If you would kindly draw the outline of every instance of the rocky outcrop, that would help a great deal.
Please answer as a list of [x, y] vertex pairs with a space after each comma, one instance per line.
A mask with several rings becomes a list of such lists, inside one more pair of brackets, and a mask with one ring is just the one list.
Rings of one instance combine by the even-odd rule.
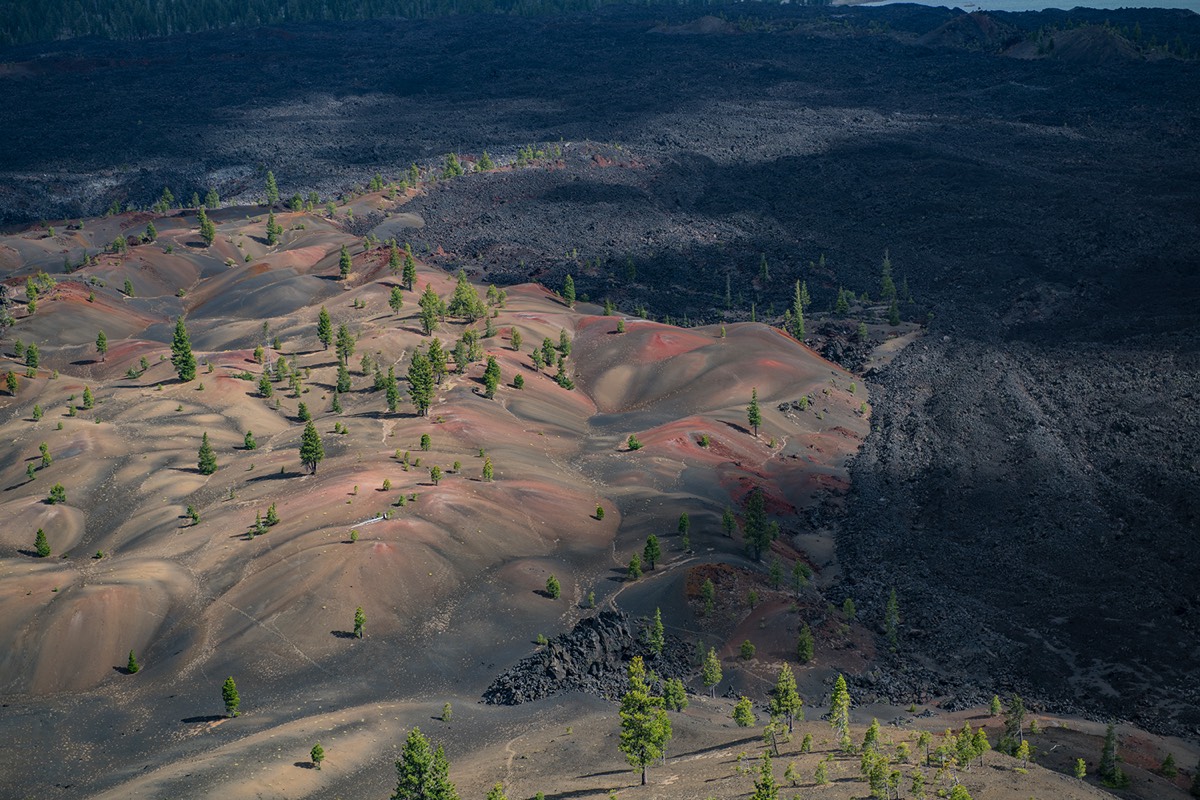
[[688, 645], [669, 634], [661, 655], [652, 655], [642, 632], [642, 626], [632, 621], [623, 612], [605, 611], [579, 622], [572, 631], [557, 636], [538, 652], [524, 659], [496, 678], [482, 696], [487, 704], [514, 705], [540, 699], [564, 692], [579, 691], [607, 698], [617, 697], [627, 689], [626, 666], [634, 656], [642, 655], [649, 670], [660, 678], [686, 678], [691, 671]]

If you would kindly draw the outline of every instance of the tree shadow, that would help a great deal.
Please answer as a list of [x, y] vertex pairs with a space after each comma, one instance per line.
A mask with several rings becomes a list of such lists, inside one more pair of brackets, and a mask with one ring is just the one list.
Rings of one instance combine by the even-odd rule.
[[359, 639], [352, 631], [337, 630], [333, 630], [329, 633], [334, 637], [340, 639]]
[[722, 420], [723, 424], [739, 432], [744, 434], [751, 435], [752, 432], [747, 428], [741, 425], [727, 420]]
[[196, 724], [216, 722], [227, 718], [223, 715], [205, 715], [203, 716], [195, 716], [181, 719], [180, 722], [184, 724]]
[[547, 599], [555, 599], [549, 592], [544, 589], [535, 589], [531, 591], [535, 594]]
[[297, 472], [285, 471], [287, 472], [275, 472], [262, 474], [248, 479], [246, 483], [253, 483], [278, 480], [285, 480], [289, 478], [302, 476], [305, 473]]
[[29, 557], [40, 558], [36, 551], [27, 549], [17, 549], [18, 554]]
[[590, 773], [588, 774], [576, 776], [576, 779], [582, 779], [611, 776], [616, 775], [626, 775], [630, 773], [631, 769], [622, 769], [618, 770], [614, 770]]
[[294, 766], [298, 768], [307, 769], [311, 770], [316, 769], [315, 765], [310, 761], [298, 761], [294, 762]]
[[130, 670], [125, 666], [114, 666], [113, 670], [122, 675], [131, 675], [135, 673]]

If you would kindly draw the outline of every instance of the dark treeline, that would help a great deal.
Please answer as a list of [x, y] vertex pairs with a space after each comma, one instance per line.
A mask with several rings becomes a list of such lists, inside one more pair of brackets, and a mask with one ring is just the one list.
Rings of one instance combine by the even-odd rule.
[[[473, 13], [509, 13], [522, 15], [592, 10], [619, 0], [0, 0], [0, 46], [95, 35], [115, 39], [133, 39], [219, 29], [234, 26], [248, 27], [289, 22], [339, 21], [400, 17], [417, 18]], [[706, 0], [671, 0], [667, 5], [707, 5]]]

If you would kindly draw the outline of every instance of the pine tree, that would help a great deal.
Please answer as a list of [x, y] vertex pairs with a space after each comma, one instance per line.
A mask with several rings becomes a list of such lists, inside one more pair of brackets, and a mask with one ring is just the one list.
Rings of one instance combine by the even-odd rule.
[[655, 615], [647, 633], [647, 642], [650, 650], [656, 657], [662, 654], [665, 642], [665, 633], [660, 608], [656, 608]]
[[668, 678], [664, 684], [664, 701], [668, 710], [680, 712], [686, 709], [689, 704], [685, 687], [682, 680], [678, 678]]
[[786, 717], [789, 734], [793, 731], [794, 718], [798, 715], [803, 718], [803, 702], [798, 693], [793, 671], [789, 665], [783, 664], [780, 668], [775, 686], [771, 694], [770, 707], [770, 714], [774, 717]]
[[645, 667], [641, 656], [635, 656], [629, 665], [628, 674], [630, 688], [621, 701], [620, 716], [621, 726], [619, 748], [625, 755], [630, 764], [641, 769], [641, 784], [646, 785], [646, 772], [648, 764], [663, 756], [666, 745], [672, 735], [671, 724], [664, 708], [665, 702], [663, 698], [652, 695], [646, 683]]
[[342, 245], [340, 250], [339, 259], [339, 274], [342, 280], [347, 279], [352, 269], [352, 260], [346, 246]]
[[839, 674], [831, 693], [829, 717], [830, 724], [839, 734], [840, 744], [843, 751], [849, 752], [852, 748], [849, 732], [849, 719], [850, 697], [844, 676]]
[[205, 209], [200, 207], [198, 213], [198, 222], [200, 235], [206, 246], [211, 246], [215, 240], [216, 232], [215, 225], [208, 217]]
[[252, 450], [257, 449], [257, 444], [252, 432], [253, 431], [247, 430], [244, 436], [244, 441], [243, 445], [245, 450]]
[[720, 662], [714, 649], [710, 648], [703, 662], [701, 669], [701, 677], [704, 686], [710, 689], [711, 696], [715, 698], [715, 687], [721, 682], [723, 675]]
[[656, 535], [650, 534], [647, 538], [644, 548], [642, 558], [644, 562], [649, 570], [654, 570], [657, 562], [661, 556], [661, 547]]
[[5, 381], [6, 389], [10, 396], [16, 396], [19, 388], [19, 381], [15, 373], [10, 370], [6, 375]]
[[429, 740], [415, 727], [409, 734], [396, 765], [397, 775], [397, 786], [390, 800], [458, 800], [456, 789], [448, 777], [449, 766], [442, 747], [432, 748]]
[[759, 406], [756, 388], [752, 388], [752, 398], [747, 410], [747, 418], [754, 431], [754, 436], [758, 437], [758, 429], [762, 422], [761, 414]]
[[24, 363], [30, 370], [34, 370], [38, 368], [40, 364], [40, 352], [36, 343], [31, 343], [25, 348], [24, 359]]
[[491, 482], [494, 477], [494, 470], [493, 463], [490, 457], [485, 457], [484, 463], [482, 469], [482, 480], [485, 482]]
[[344, 323], [339, 325], [335, 343], [335, 351], [341, 364], [347, 364], [354, 353], [356, 344], [355, 338], [350, 332], [347, 326]]
[[[485, 149], [481, 155], [477, 163], [477, 171], [484, 172], [495, 169], [495, 164]], [[488, 800], [492, 800], [489, 795]]]
[[759, 777], [754, 782], [755, 792], [751, 795], [750, 800], [778, 800], [779, 796], [778, 787], [773, 776], [773, 771], [769, 752], [764, 752], [761, 758]]
[[576, 300], [576, 294], [574, 281], [572, 276], [569, 273], [564, 280], [562, 295], [566, 303], [569, 308], [574, 308]]
[[275, 177], [272, 171], [268, 170], [266, 178], [265, 188], [267, 205], [274, 207], [279, 201], [279, 192]]
[[402, 278], [408, 290], [412, 292], [416, 275], [416, 266], [410, 247], [406, 242], [405, 249]]
[[52, 551], [45, 533], [43, 529], [39, 528], [36, 532], [35, 537], [35, 550], [39, 558], [45, 558], [50, 556]]
[[264, 371], [261, 375], [257, 385], [257, 389], [260, 397], [269, 398], [273, 395], [273, 387], [268, 373]]
[[202, 436], [202, 441], [198, 453], [198, 469], [201, 475], [212, 475], [217, 469], [217, 463], [214, 451], [211, 446], [206, 431]]
[[702, 602], [705, 615], [711, 614], [714, 608], [715, 602], [715, 587], [710, 577], [706, 578], [702, 584], [700, 592]]
[[419, 316], [423, 334], [429, 336], [437, 326], [442, 305], [442, 301], [428, 283], [419, 300], [420, 311]]
[[439, 485], [442, 474], [441, 466], [434, 465], [430, 470], [430, 476], [431, 480], [435, 486]]
[[325, 751], [319, 741], [313, 745], [310, 751], [310, 759], [316, 770], [321, 770], [321, 765], [325, 757]]
[[333, 331], [331, 319], [329, 314], [324, 306], [322, 306], [318, 315], [317, 330], [317, 334], [319, 341], [323, 344], [323, 349], [327, 350], [333, 341]]
[[1002, 706], [998, 695], [994, 695], [989, 705], [989, 715], [993, 717], [998, 716], [1001, 712]]
[[761, 560], [762, 554], [771, 544], [775, 537], [775, 528], [768, 522], [765, 507], [765, 497], [761, 487], [755, 487], [747, 496], [743, 515], [744, 521], [744, 533], [746, 545], [752, 556], [757, 561]]
[[797, 647], [797, 657], [800, 663], [804, 664], [812, 660], [814, 653], [814, 641], [812, 632], [808, 623], [803, 623], [798, 636]]
[[898, 326], [900, 323], [900, 315], [897, 301], [894, 297], [891, 301], [888, 312], [888, 321], [890, 326]]
[[222, 692], [223, 700], [227, 716], [232, 717], [239, 716], [240, 698], [234, 679], [230, 675], [223, 684]]
[[627, 570], [626, 580], [631, 582], [639, 579], [642, 575], [642, 563], [641, 556], [636, 553], [631, 557]]
[[95, 345], [97, 352], [101, 357], [101, 360], [104, 361], [109, 348], [107, 337], [104, 331], [100, 330], [98, 333]]
[[135, 674], [140, 671], [141, 668], [136, 658], [134, 651], [132, 649], [129, 653], [126, 669], [126, 674]]
[[885, 251], [881, 267], [881, 298], [885, 300], [897, 300], [897, 290], [892, 275], [892, 265], [890, 259], [889, 253]]
[[390, 291], [388, 303], [393, 312], [398, 315], [403, 305], [403, 293], [400, 286], [393, 286]]
[[1016, 752], [1017, 747], [1024, 741], [1023, 725], [1026, 711], [1021, 697], [1014, 693], [1010, 699], [1005, 715], [1004, 726], [1004, 731], [999, 742], [999, 750], [1011, 755]]
[[364, 631], [366, 619], [365, 613], [362, 607], [357, 607], [354, 616], [354, 622], [353, 635], [362, 640]]
[[835, 305], [835, 313], [840, 316], [845, 316], [849, 311], [849, 302], [847, 298], [847, 293], [845, 289], [841, 287], [839, 287], [838, 293]]
[[750, 700], [743, 695], [736, 704], [732, 712], [731, 716], [734, 722], [740, 727], [749, 727], [755, 724], [755, 718]]
[[344, 394], [351, 390], [351, 377], [345, 363], [339, 363], [337, 370], [337, 377], [335, 385], [335, 391], [340, 394]]
[[282, 233], [282, 226], [278, 225], [273, 211], [269, 213], [266, 228], [266, 240], [268, 245], [272, 246], [277, 244], [280, 240], [280, 236]]
[[1120, 760], [1117, 751], [1118, 741], [1114, 723], [1110, 722], [1107, 727], [1103, 748], [1098, 768], [1098, 775], [1107, 786], [1114, 788], [1123, 788], [1128, 785], [1129, 780], [1119, 765]]
[[805, 334], [804, 311], [806, 290], [803, 294], [801, 281], [796, 280], [793, 303], [791, 310], [792, 314], [792, 327], [791, 332], [794, 337], [802, 340]]
[[460, 269], [457, 276], [456, 286], [446, 311], [450, 316], [462, 318], [468, 323], [473, 322], [486, 314], [486, 309], [476, 290], [468, 281], [464, 271]]
[[302, 436], [300, 448], [300, 458], [302, 465], [315, 475], [317, 470], [317, 466], [324, 457], [324, 451], [320, 436], [314, 424], [311, 420], [306, 423]]
[[413, 354], [407, 376], [410, 397], [419, 416], [426, 416], [431, 405], [434, 392], [434, 380], [431, 366], [426, 355], [417, 349]]
[[[394, 238], [390, 244], [389, 258], [387, 263], [389, 270], [393, 275], [397, 275], [401, 273], [402, 265], [402, 261], [399, 248]], [[400, 289], [397, 285], [394, 289]]]
[[191, 349], [190, 340], [183, 318], [179, 317], [176, 322], [172, 345], [172, 354], [171, 361], [177, 373], [179, 380], [183, 382], [189, 382], [196, 377], [196, 361]]
[[1074, 768], [1074, 776], [1078, 779], [1082, 780], [1086, 778], [1087, 770], [1086, 763], [1083, 758], [1078, 758], [1075, 763]]
[[484, 396], [490, 399], [494, 397], [497, 389], [501, 381], [501, 374], [499, 365], [494, 357], [489, 355], [483, 377], [485, 388]]

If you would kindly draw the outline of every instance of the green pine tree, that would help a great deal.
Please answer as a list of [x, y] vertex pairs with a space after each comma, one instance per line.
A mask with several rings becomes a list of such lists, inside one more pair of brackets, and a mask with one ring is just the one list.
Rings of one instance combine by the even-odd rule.
[[449, 765], [442, 747], [432, 748], [430, 742], [416, 727], [409, 734], [400, 756], [396, 762], [397, 786], [390, 800], [458, 800], [456, 789], [448, 779]]
[[654, 570], [658, 561], [661, 556], [661, 547], [656, 535], [650, 534], [647, 538], [643, 551], [642, 559], [648, 570]]
[[483, 375], [485, 389], [484, 396], [490, 399], [495, 397], [496, 391], [501, 381], [501, 372], [498, 363], [494, 357], [488, 355], [487, 365]]
[[321, 770], [322, 766], [321, 765], [325, 758], [325, 751], [319, 741], [313, 745], [310, 751], [310, 759], [316, 770]]
[[416, 409], [419, 416], [427, 416], [431, 405], [435, 386], [432, 369], [427, 356], [418, 349], [413, 354], [407, 376], [409, 387], [409, 395]]
[[198, 453], [198, 469], [201, 475], [210, 475], [217, 471], [217, 463], [214, 451], [205, 432], [202, 436], [202, 441]]
[[849, 710], [851, 701], [844, 675], [839, 674], [831, 693], [829, 719], [831, 727], [838, 733], [841, 747], [843, 751], [849, 752], [852, 748], [849, 732]]
[[715, 688], [721, 682], [723, 675], [720, 662], [714, 649], [710, 648], [704, 659], [701, 669], [701, 677], [704, 686], [710, 689], [711, 696], [715, 698]]
[[323, 349], [327, 350], [333, 341], [333, 329], [331, 319], [329, 314], [324, 306], [322, 306], [318, 315], [317, 330], [317, 334], [319, 341], [323, 344]]
[[428, 283], [419, 300], [420, 311], [419, 316], [423, 334], [429, 336], [437, 326], [443, 303]]
[[190, 339], [183, 318], [179, 317], [176, 322], [173, 336], [171, 361], [176, 371], [179, 380], [183, 382], [189, 382], [196, 377], [196, 361], [190, 346]]
[[735, 705], [731, 715], [734, 722], [740, 727], [749, 727], [755, 724], [755, 718], [750, 700], [743, 695]]
[[300, 458], [302, 465], [315, 475], [317, 470], [317, 466], [324, 457], [324, 451], [320, 436], [314, 424], [311, 420], [306, 423], [302, 436], [300, 448]]
[[665, 632], [662, 620], [661, 609], [656, 608], [654, 617], [647, 633], [647, 641], [650, 651], [656, 656], [661, 655], [665, 644]]
[[126, 669], [126, 674], [135, 674], [140, 671], [141, 667], [136, 658], [134, 651], [132, 649], [129, 653]]
[[811, 629], [807, 622], [802, 624], [798, 637], [797, 646], [797, 658], [802, 665], [812, 660], [814, 653], [814, 641]]
[[223, 700], [227, 716], [232, 717], [239, 716], [240, 698], [234, 679], [230, 675], [223, 684], [222, 692]]
[[351, 272], [352, 268], [352, 260], [346, 246], [342, 245], [340, 250], [339, 259], [339, 275], [342, 280], [347, 279]]
[[574, 308], [576, 300], [576, 294], [574, 281], [572, 276], [569, 273], [564, 280], [562, 295], [566, 303], [569, 308]]
[[354, 616], [354, 622], [353, 635], [362, 640], [364, 631], [366, 619], [365, 613], [362, 607], [357, 607]]
[[793, 720], [798, 716], [803, 720], [803, 702], [798, 693], [794, 673], [789, 665], [782, 664], [778, 673], [776, 683], [772, 691], [769, 710], [772, 717], [784, 717], [787, 721], [789, 734], [793, 731]]
[[267, 205], [274, 207], [279, 201], [279, 192], [275, 177], [272, 171], [268, 170], [266, 178], [265, 190]]
[[43, 529], [39, 528], [36, 532], [35, 537], [35, 550], [39, 558], [45, 558], [50, 556], [52, 551], [45, 533]]
[[761, 757], [759, 777], [754, 782], [755, 792], [751, 795], [750, 800], [779, 800], [778, 786], [773, 776], [770, 752], [764, 752]]
[[652, 695], [646, 681], [645, 667], [641, 656], [635, 656], [629, 666], [628, 673], [630, 689], [623, 697], [619, 714], [621, 723], [619, 747], [631, 765], [640, 768], [642, 785], [646, 784], [647, 766], [655, 760], [662, 757], [667, 743], [672, 735], [671, 724], [664, 708], [664, 698]]
[[759, 427], [762, 423], [762, 419], [758, 401], [757, 391], [756, 387], [752, 389], [752, 397], [749, 405], [747, 409], [747, 418], [748, 422], [752, 427], [754, 432], [754, 436], [757, 437]]
[[109, 348], [107, 337], [104, 331], [100, 330], [98, 333], [95, 345], [98, 354], [101, 356], [101, 360], [104, 361]]

